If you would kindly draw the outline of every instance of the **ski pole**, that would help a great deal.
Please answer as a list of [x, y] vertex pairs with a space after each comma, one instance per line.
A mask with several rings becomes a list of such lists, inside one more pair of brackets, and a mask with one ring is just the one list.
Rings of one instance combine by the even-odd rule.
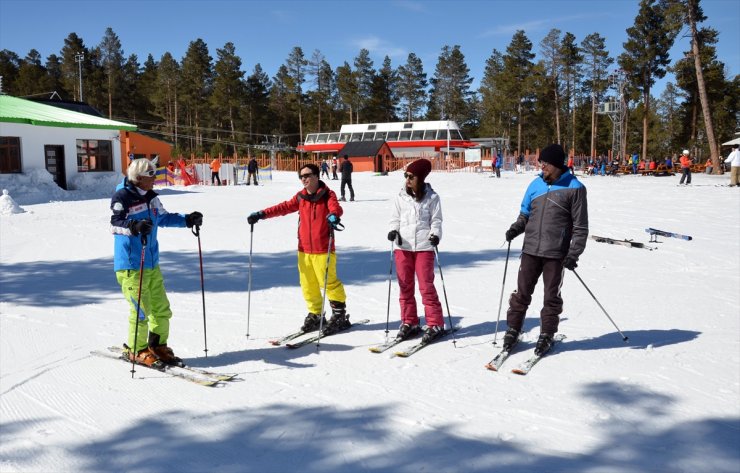
[[253, 241], [253, 236], [254, 224], [250, 224], [250, 237], [249, 258], [248, 281], [248, 293], [247, 330], [246, 337], [249, 337], [250, 318], [251, 310], [251, 300], [252, 278], [252, 263]]
[[388, 289], [387, 312], [387, 317], [385, 333], [386, 338], [386, 342], [388, 341], [389, 327], [389, 317], [390, 307], [391, 287], [392, 282], [393, 262], [393, 240], [390, 243], [391, 246], [390, 251], [390, 258], [389, 279]]
[[494, 335], [493, 345], [496, 346], [496, 342], [502, 306], [503, 297], [506, 277], [510, 252], [511, 242], [509, 239], [508, 243], [504, 271], [499, 305], [497, 318]]
[[208, 351], [207, 346], [207, 337], [206, 314], [205, 298], [204, 285], [204, 281], [203, 262], [201, 245], [200, 230], [200, 226], [195, 225], [191, 232], [197, 237], [198, 243], [199, 256], [200, 270], [201, 290], [202, 296], [203, 320], [204, 330], [204, 349], [205, 357], [207, 358]]
[[141, 302], [143, 282], [143, 276], [145, 260], [145, 253], [147, 240], [146, 235], [141, 235], [142, 248], [141, 252], [139, 276], [139, 284], [136, 308], [137, 311], [135, 328], [134, 345], [132, 348], [133, 352], [131, 372], [133, 380], [135, 372], [136, 349], [138, 340], [138, 329], [140, 316], [143, 312], [141, 309]]
[[626, 342], [628, 341], [628, 337], [624, 335], [616, 324], [592, 292], [578, 274], [575, 270], [572, 270], [575, 275], [598, 305], [622, 337], [622, 340]]
[[445, 285], [441, 264], [439, 258], [439, 254], [438, 250], [436, 246], [433, 246], [434, 250], [442, 284], [445, 303], [447, 310], [448, 318], [450, 326], [450, 330], [452, 334], [453, 344], [456, 348], [456, 340], [453, 329], [453, 325], [451, 317]]
[[316, 344], [317, 352], [319, 351], [320, 343], [321, 336], [323, 328], [324, 313], [327, 291], [328, 279], [329, 267], [331, 255], [331, 251], [332, 245], [334, 238], [334, 228], [330, 224], [329, 233], [328, 248], [327, 253], [326, 268], [325, 272], [323, 293], [322, 300], [322, 304], [320, 316], [320, 320], [318, 336]]

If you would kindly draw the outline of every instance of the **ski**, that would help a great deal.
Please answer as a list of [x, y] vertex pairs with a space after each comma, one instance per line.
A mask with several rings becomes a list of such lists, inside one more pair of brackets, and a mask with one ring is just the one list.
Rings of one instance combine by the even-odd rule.
[[307, 345], [317, 341], [326, 337], [345, 332], [349, 330], [356, 325], [359, 325], [368, 323], [371, 321], [368, 319], [364, 319], [358, 321], [352, 322], [352, 326], [340, 331], [328, 334], [321, 333], [321, 335], [317, 334], [308, 338], [299, 341], [294, 343], [288, 343], [284, 346], [291, 349], [296, 349]]
[[529, 373], [533, 366], [537, 364], [541, 359], [549, 354], [554, 348], [557, 343], [560, 342], [566, 338], [566, 336], [561, 334], [557, 334], [553, 340], [553, 344], [548, 352], [542, 355], [533, 355], [528, 359], [523, 362], [516, 368], [512, 369], [512, 373], [521, 375], [525, 375]]
[[406, 340], [401, 338], [394, 338], [380, 345], [374, 346], [369, 348], [370, 351], [374, 353], [380, 353], [384, 352], [393, 347]]
[[[200, 374], [218, 381], [230, 381], [237, 377], [239, 373], [221, 373], [184, 365], [180, 366], [164, 365], [169, 367], [178, 368]], [[130, 361], [124, 354], [124, 347], [112, 346], [107, 349], [113, 353], [119, 354], [126, 360]]]
[[404, 351], [399, 351], [394, 353], [395, 356], [402, 357], [408, 357], [412, 355], [420, 350], [441, 340], [450, 334], [458, 331], [460, 327], [456, 326], [449, 330], [445, 330], [441, 337], [435, 340], [430, 343], [424, 343], [423, 341], [417, 344], [410, 347]]
[[498, 371], [505, 361], [510, 356], [511, 352], [506, 350], [502, 348], [500, 352], [488, 363], [484, 366], [489, 370], [494, 371]]
[[653, 228], [648, 228], [644, 230], [651, 235], [651, 242], [657, 242], [657, 236], [669, 237], [681, 239], [688, 241], [690, 241], [693, 239], [691, 236], [660, 230]]
[[591, 235], [590, 238], [596, 241], [609, 244], [620, 245], [632, 248], [639, 248], [646, 249], [650, 251], [657, 249], [656, 247], [649, 246], [639, 242], [635, 242], [627, 239], [619, 240], [601, 236]]
[[279, 346], [284, 343], [311, 332], [300, 330], [299, 331], [289, 334], [278, 339], [269, 340], [269, 343], [275, 346]]
[[[202, 386], [210, 387], [214, 387], [222, 384], [222, 381], [208, 377], [199, 373], [187, 370], [180, 367], [171, 366], [160, 363], [150, 366], [145, 365], [137, 362], [136, 366], [160, 372], [170, 376], [186, 380]], [[107, 351], [91, 351], [90, 353], [93, 355], [121, 361], [130, 365], [131, 361], [123, 353], [119, 354], [113, 351], [105, 350]]]

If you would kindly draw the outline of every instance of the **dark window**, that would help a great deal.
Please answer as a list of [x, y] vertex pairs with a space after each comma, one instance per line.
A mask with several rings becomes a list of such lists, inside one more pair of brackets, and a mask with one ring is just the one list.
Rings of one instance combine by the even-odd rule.
[[317, 134], [308, 134], [306, 138], [306, 144], [310, 144], [315, 142]]
[[326, 142], [328, 135], [327, 133], [321, 133], [323, 134], [319, 134], [317, 139], [316, 142], [319, 143], [326, 143]]
[[339, 137], [339, 133], [330, 133], [327, 142], [330, 143], [336, 143]]
[[412, 131], [402, 131], [401, 133], [400, 131], [400, 136], [399, 140], [402, 141], [406, 141], [410, 140]]
[[398, 141], [399, 137], [399, 132], [397, 131], [392, 131], [390, 132], [389, 132], [387, 137], [386, 140], [389, 141]]
[[368, 130], [376, 130], [377, 125], [373, 124], [374, 125], [368, 125]]
[[434, 140], [436, 137], [437, 130], [426, 130], [424, 134], [424, 140]]
[[377, 132], [375, 136], [375, 140], [385, 140], [388, 132]]
[[350, 140], [352, 142], [361, 141], [362, 137], [362, 133], [360, 132], [354, 132], [356, 133], [352, 133]]
[[[448, 130], [444, 129], [446, 130], [438, 130], [437, 139], [440, 140], [447, 140], [448, 138], [447, 132]], [[451, 135], [450, 138], [452, 137]]]
[[0, 137], [0, 173], [18, 173], [22, 172], [21, 166], [20, 137]]
[[374, 138], [375, 132], [365, 132], [362, 138], [362, 141], [372, 141]]
[[412, 140], [420, 140], [423, 138], [424, 130], [414, 130], [412, 134]]
[[77, 140], [77, 158], [78, 172], [94, 172], [113, 171], [113, 158], [112, 145], [111, 141], [105, 140]]
[[411, 123], [404, 123], [403, 128], [406, 129], [411, 129], [413, 126], [413, 124]]
[[339, 142], [345, 143], [349, 140], [350, 134], [351, 133], [341, 133], [339, 138]]

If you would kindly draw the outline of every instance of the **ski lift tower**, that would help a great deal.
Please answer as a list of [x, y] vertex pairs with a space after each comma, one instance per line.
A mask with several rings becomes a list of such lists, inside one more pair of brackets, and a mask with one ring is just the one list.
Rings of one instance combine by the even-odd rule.
[[626, 107], [625, 96], [626, 78], [623, 70], [619, 69], [608, 76], [609, 83], [609, 87], [614, 89], [618, 95], [607, 97], [605, 102], [599, 104], [597, 113], [608, 116], [611, 120], [613, 124], [612, 159], [617, 159], [621, 162], [624, 157], [621, 152], [625, 149], [626, 141], [624, 126], [626, 115]]

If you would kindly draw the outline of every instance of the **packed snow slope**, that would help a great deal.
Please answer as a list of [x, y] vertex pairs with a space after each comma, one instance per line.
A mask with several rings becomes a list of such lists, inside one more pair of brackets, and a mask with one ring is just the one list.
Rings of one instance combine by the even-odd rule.
[[[210, 389], [141, 367], [132, 378], [128, 364], [90, 354], [126, 340], [128, 308], [113, 274], [109, 200], [116, 180], [80, 182], [76, 191], [59, 191], [37, 176], [24, 183], [5, 176], [0, 184], [25, 212], [0, 215], [0, 471], [5, 472], [555, 472], [689, 472], [738, 473], [740, 465], [740, 189], [726, 187], [729, 176], [695, 175], [692, 186], [677, 186], [679, 177], [582, 177], [588, 189], [591, 234], [648, 243], [648, 226], [693, 236], [692, 241], [661, 237], [652, 252], [590, 241], [576, 271], [613, 319], [614, 325], [574, 275], [567, 272], [562, 290], [565, 303], [560, 330], [568, 338], [525, 377], [510, 372], [531, 353], [538, 334], [542, 293], [538, 286], [525, 323], [524, 342], [499, 373], [485, 370], [505, 329], [506, 302], [515, 285], [522, 238], [513, 241], [507, 267], [504, 233], [517, 216], [523, 192], [536, 173], [504, 173], [500, 179], [473, 173], [432, 173], [427, 179], [442, 198], [445, 231], [438, 253], [452, 322], [462, 327], [456, 334], [405, 359], [367, 350], [396, 332], [399, 321], [398, 290], [393, 280], [387, 324], [390, 248], [386, 235], [392, 197], [404, 184], [401, 171], [388, 176], [354, 173], [357, 201], [344, 203], [346, 230], [337, 234], [338, 272], [346, 287], [351, 318], [371, 322], [323, 340], [320, 345], [294, 350], [269, 345], [267, 340], [297, 330], [305, 315], [296, 266], [297, 214], [258, 222], [251, 234], [246, 215], [291, 197], [301, 186], [296, 174], [285, 172], [258, 186], [161, 188], [161, 198], [168, 211], [205, 213], [201, 237], [204, 267], [208, 358], [204, 357], [205, 340], [197, 238], [187, 229], [161, 229], [161, 265], [173, 310], [170, 346], [192, 366], [239, 373], [239, 381]], [[506, 276], [500, 325], [495, 336], [505, 267]], [[248, 285], [250, 247], [252, 255], [251, 306]], [[445, 303], [439, 271], [435, 282]], [[326, 181], [338, 192], [340, 181]], [[626, 344], [614, 324], [630, 339]]]

